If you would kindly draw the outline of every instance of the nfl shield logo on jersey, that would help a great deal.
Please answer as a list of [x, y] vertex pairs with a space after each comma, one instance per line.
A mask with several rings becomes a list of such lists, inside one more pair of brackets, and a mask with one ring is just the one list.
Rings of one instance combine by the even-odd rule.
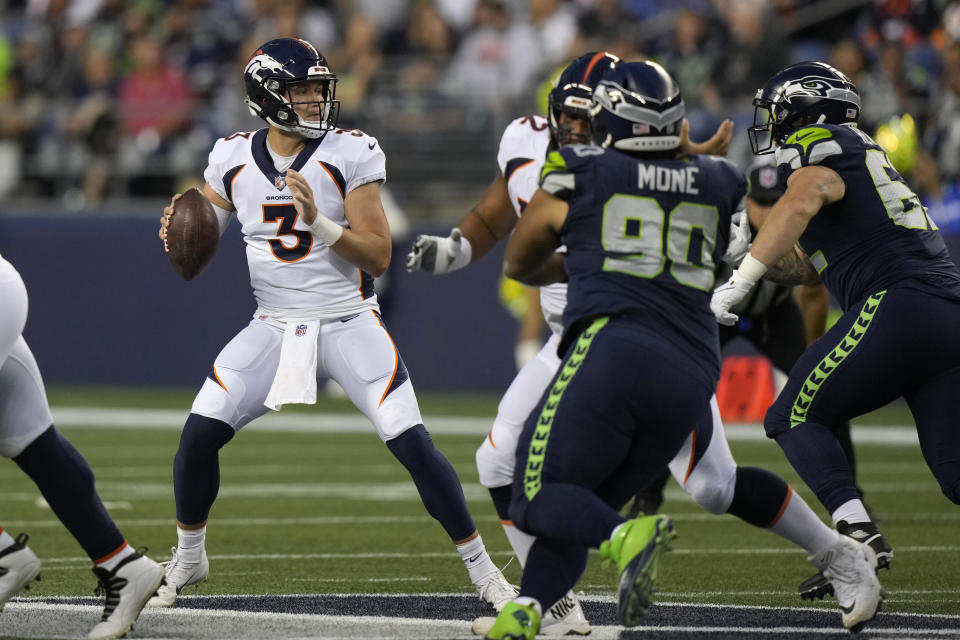
[[285, 176], [281, 175], [277, 175], [274, 180], [275, 187], [279, 190], [283, 190], [286, 186], [285, 180]]
[[307, 326], [304, 324], [298, 324], [295, 330], [295, 334], [297, 337], [301, 337], [305, 335], [307, 331]]

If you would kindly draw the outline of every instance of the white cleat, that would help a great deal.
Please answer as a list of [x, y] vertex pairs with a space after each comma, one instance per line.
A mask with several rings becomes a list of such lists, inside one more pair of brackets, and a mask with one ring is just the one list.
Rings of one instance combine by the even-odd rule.
[[492, 605], [497, 612], [501, 611], [505, 605], [516, 597], [519, 591], [518, 587], [510, 584], [499, 569], [482, 578], [482, 580], [474, 585], [479, 595], [480, 599]]
[[808, 558], [824, 575], [833, 586], [842, 614], [842, 622], [844, 627], [854, 632], [860, 631], [863, 626], [874, 618], [881, 605], [883, 598], [883, 591], [876, 575], [876, 555], [872, 547], [842, 535], [835, 545]]
[[41, 565], [40, 560], [26, 545], [28, 538], [26, 534], [21, 533], [16, 537], [15, 542], [0, 551], [0, 612], [7, 601], [21, 590], [29, 587], [29, 583], [38, 577]]
[[164, 570], [162, 566], [147, 557], [135, 553], [125, 558], [112, 572], [95, 566], [93, 570], [99, 581], [98, 592], [102, 590], [105, 594], [105, 606], [101, 622], [96, 625], [87, 636], [88, 640], [111, 640], [123, 637], [132, 627], [148, 599], [153, 596], [164, 580]]
[[146, 608], [163, 608], [172, 606], [183, 588], [206, 580], [209, 573], [209, 563], [205, 549], [202, 549], [199, 561], [190, 562], [183, 559], [177, 548], [173, 547], [171, 551], [173, 555], [170, 561], [166, 563], [165, 584], [158, 589], [156, 596], [150, 599], [146, 604]]
[[[570, 590], [564, 597], [550, 608], [542, 620], [539, 635], [556, 637], [560, 636], [583, 635], [589, 635], [592, 630], [574, 593]], [[486, 635], [497, 619], [493, 617], [478, 617], [473, 622], [471, 628], [472, 634], [480, 636]]]

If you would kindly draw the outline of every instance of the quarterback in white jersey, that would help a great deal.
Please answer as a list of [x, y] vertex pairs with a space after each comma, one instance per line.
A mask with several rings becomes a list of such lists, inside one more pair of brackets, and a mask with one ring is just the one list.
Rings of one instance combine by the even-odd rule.
[[[167, 583], [147, 606], [171, 606], [182, 588], [206, 579], [210, 569], [205, 549], [206, 520], [219, 488], [218, 451], [248, 422], [287, 403], [315, 403], [317, 376], [333, 378], [374, 427], [383, 442], [411, 474], [425, 506], [451, 537], [481, 598], [498, 609], [516, 593], [489, 558], [470, 515], [456, 473], [425, 431], [408, 372], [380, 316], [372, 279], [387, 270], [391, 254], [390, 232], [380, 199], [380, 185], [385, 179], [385, 157], [376, 140], [360, 131], [337, 129], [336, 78], [323, 56], [307, 41], [282, 37], [264, 44], [252, 55], [244, 71], [248, 107], [269, 126], [256, 132], [234, 134], [217, 142], [210, 154], [203, 192], [216, 211], [223, 231], [234, 215], [242, 226], [253, 293], [259, 305], [251, 322], [222, 349], [193, 404], [174, 463], [178, 543], [166, 573]], [[161, 220], [161, 238], [172, 215], [176, 195]]]
[[[619, 61], [609, 53], [589, 53], [573, 61], [560, 75], [550, 95], [549, 118], [536, 115], [519, 118], [508, 124], [501, 139], [497, 158], [500, 171], [480, 201], [446, 237], [419, 236], [407, 258], [407, 268], [440, 274], [459, 269], [486, 255], [498, 242], [508, 237], [539, 187], [540, 174], [549, 148], [590, 141], [587, 115], [592, 89], [604, 70]], [[515, 527], [508, 515], [518, 439], [525, 421], [556, 374], [561, 362], [557, 352], [562, 330], [560, 319], [566, 303], [566, 284], [558, 283], [541, 286], [541, 305], [552, 334], [539, 353], [520, 370], [502, 398], [491, 430], [475, 454], [481, 483], [489, 489], [506, 534], [522, 566], [535, 538]], [[713, 421], [708, 438], [697, 440], [693, 432], [668, 467], [679, 484], [702, 508], [718, 515], [732, 510], [739, 475], [750, 478], [755, 472], [737, 467], [725, 438], [715, 398], [710, 401]], [[744, 497], [741, 502], [750, 504], [733, 515], [768, 528], [813, 553], [828, 538], [833, 541], [832, 532], [822, 524], [808, 506], [790, 491], [768, 517], [767, 510]], [[586, 634], [591, 630], [572, 592], [544, 613], [542, 635]], [[684, 120], [679, 147], [687, 153], [725, 154], [732, 136], [732, 123], [725, 121], [709, 141], [693, 144], [688, 137], [688, 125]], [[749, 238], [744, 215], [738, 230], [741, 241], [736, 250], [745, 252]], [[492, 618], [479, 618], [473, 629], [482, 634], [494, 623]], [[563, 249], [553, 255], [558, 261], [563, 259]]]
[[[126, 541], [107, 512], [95, 488], [93, 472], [84, 458], [54, 427], [40, 372], [31, 350], [21, 334], [26, 322], [28, 309], [27, 290], [17, 270], [0, 255], [0, 415], [0, 456], [12, 459], [36, 484], [50, 507], [94, 563], [93, 571], [105, 593], [106, 608], [102, 619], [87, 636], [91, 640], [103, 640], [122, 637], [132, 626], [147, 600], [162, 582], [164, 572], [160, 565], [136, 552]], [[0, 611], [8, 600], [38, 577], [42, 562], [26, 544], [28, 536], [22, 533], [15, 538], [0, 526]]]

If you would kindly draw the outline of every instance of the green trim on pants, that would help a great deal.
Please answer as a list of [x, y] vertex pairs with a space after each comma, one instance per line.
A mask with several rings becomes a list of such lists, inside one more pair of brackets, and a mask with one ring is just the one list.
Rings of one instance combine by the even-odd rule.
[[528, 501], [532, 501], [542, 486], [542, 473], [546, 448], [556, 411], [563, 394], [584, 360], [593, 340], [599, 332], [609, 321], [609, 317], [601, 317], [592, 322], [590, 326], [580, 334], [568, 360], [564, 364], [551, 389], [542, 409], [530, 443], [524, 476], [524, 492]]
[[795, 400], [791, 410], [790, 421], [790, 429], [806, 421], [808, 410], [820, 388], [830, 375], [853, 351], [860, 343], [869, 327], [887, 290], [882, 290], [870, 296], [865, 302], [857, 318], [843, 338], [821, 361], [809, 374]]

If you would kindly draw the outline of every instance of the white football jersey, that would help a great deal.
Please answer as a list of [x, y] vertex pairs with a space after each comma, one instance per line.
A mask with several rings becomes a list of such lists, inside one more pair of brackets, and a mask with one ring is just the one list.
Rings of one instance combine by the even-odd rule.
[[[267, 128], [256, 131], [237, 133], [217, 141], [210, 153], [204, 178], [219, 195], [233, 204], [244, 235], [251, 284], [260, 310], [285, 312], [302, 311], [312, 316], [337, 317], [378, 307], [373, 288], [373, 278], [315, 239], [307, 225], [300, 220], [282, 174], [276, 170], [266, 145]], [[344, 211], [344, 197], [352, 190], [366, 183], [385, 180], [385, 156], [375, 139], [357, 130], [337, 129], [316, 140], [308, 140], [291, 167], [301, 173], [311, 187], [319, 213], [344, 226], [348, 226]]]
[[[498, 165], [507, 182], [507, 187], [510, 199], [519, 218], [539, 186], [540, 173], [544, 163], [549, 142], [549, 131], [547, 119], [539, 115], [531, 115], [512, 121], [506, 128], [501, 139], [497, 157]], [[559, 336], [563, 333], [562, 314], [566, 304], [567, 287], [565, 283], [558, 283], [541, 287], [541, 305], [545, 319], [552, 332]]]

